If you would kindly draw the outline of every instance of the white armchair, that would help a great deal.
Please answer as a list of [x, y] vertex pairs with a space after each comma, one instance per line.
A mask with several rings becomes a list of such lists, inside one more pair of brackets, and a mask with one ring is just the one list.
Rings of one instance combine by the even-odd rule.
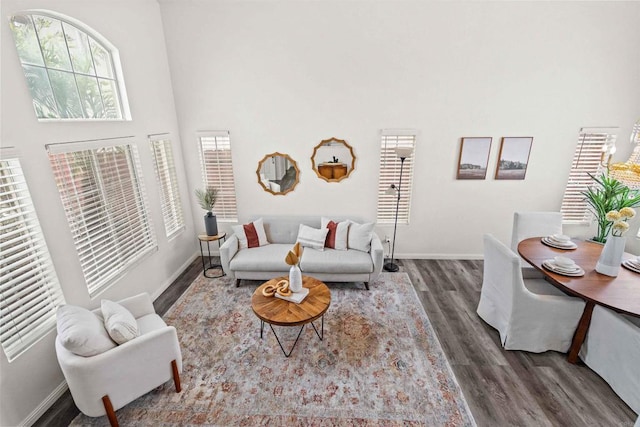
[[623, 401], [634, 411], [640, 415], [640, 319], [616, 313], [600, 306], [595, 306], [588, 332], [579, 354], [584, 363], [603, 378]]
[[571, 344], [573, 335], [583, 311], [585, 304], [581, 299], [569, 297], [543, 279], [523, 279], [521, 267], [520, 257], [493, 236], [488, 234], [484, 238], [484, 268], [481, 295], [477, 311], [480, 317], [499, 331], [502, 345], [506, 350], [523, 350], [533, 352], [543, 352], [549, 350], [567, 352]]
[[[133, 314], [140, 332], [140, 336], [93, 356], [86, 357], [75, 354], [64, 347], [59, 334], [56, 340], [56, 351], [58, 360], [76, 405], [81, 412], [91, 417], [107, 415], [112, 426], [118, 426], [115, 411], [173, 378], [177, 393], [181, 391], [179, 374], [182, 370], [182, 358], [176, 329], [165, 324], [161, 317], [156, 314], [149, 295], [145, 293], [117, 302]], [[101, 313], [99, 308], [93, 312], [101, 318]]]
[[[516, 253], [518, 253], [517, 247], [520, 242], [528, 238], [542, 236], [549, 236], [553, 234], [562, 234], [562, 214], [559, 212], [514, 212], [511, 244], [511, 249]], [[532, 266], [525, 262], [522, 267], [524, 278], [543, 278], [543, 275]]]

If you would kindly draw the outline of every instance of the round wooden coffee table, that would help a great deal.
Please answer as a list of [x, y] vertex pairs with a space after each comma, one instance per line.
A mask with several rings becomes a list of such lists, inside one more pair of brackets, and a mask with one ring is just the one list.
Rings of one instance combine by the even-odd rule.
[[[310, 323], [319, 339], [323, 341], [324, 329], [324, 315], [331, 303], [331, 297], [329, 289], [323, 282], [308, 276], [303, 276], [303, 287], [308, 288], [310, 292], [303, 301], [298, 304], [275, 297], [266, 297], [262, 295], [262, 290], [268, 285], [275, 285], [278, 281], [289, 278], [280, 277], [269, 280], [258, 287], [252, 297], [252, 309], [260, 321], [260, 337], [263, 337], [264, 324], [268, 323], [286, 357], [290, 356], [306, 324]], [[272, 325], [292, 327], [301, 326], [300, 330], [289, 352], [285, 351]], [[317, 330], [313, 322], [321, 318], [321, 333]]]

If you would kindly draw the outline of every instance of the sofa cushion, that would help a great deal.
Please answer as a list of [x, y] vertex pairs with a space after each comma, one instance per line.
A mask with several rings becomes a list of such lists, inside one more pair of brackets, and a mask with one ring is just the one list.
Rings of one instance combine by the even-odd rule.
[[354, 250], [340, 251], [332, 249], [325, 249], [324, 251], [308, 248], [303, 251], [300, 267], [304, 274], [323, 273], [369, 273], [373, 272], [373, 264], [371, 256], [367, 253]]
[[319, 250], [323, 250], [325, 245], [326, 237], [329, 230], [328, 228], [322, 228], [318, 229], [307, 226], [303, 224], [300, 224], [299, 229], [297, 240], [303, 247], [313, 248]]
[[69, 351], [77, 355], [87, 357], [99, 354], [116, 347], [116, 343], [111, 339], [106, 330], [102, 321], [92, 312], [82, 307], [70, 305], [62, 305], [57, 310], [57, 326], [58, 338], [63, 347]]
[[258, 247], [270, 244], [266, 236], [262, 219], [260, 218], [248, 224], [231, 226], [234, 233], [238, 238], [240, 247], [241, 249]]
[[105, 327], [110, 337], [118, 344], [122, 344], [139, 336], [139, 332], [136, 320], [132, 314], [123, 306], [115, 302], [108, 300], [101, 300], [101, 310], [103, 317]]
[[239, 250], [229, 263], [230, 269], [234, 271], [288, 271], [291, 267], [285, 263], [285, 259], [288, 253], [291, 248], [291, 244], [271, 244], [256, 248]]
[[358, 251], [369, 252], [371, 247], [371, 242], [373, 229], [375, 224], [371, 223], [359, 224], [352, 221], [350, 223], [348, 235], [348, 248], [358, 250]]
[[328, 228], [329, 230], [324, 247], [332, 248], [338, 250], [347, 250], [348, 231], [350, 222], [346, 221], [338, 222], [322, 216], [321, 221], [321, 228]]

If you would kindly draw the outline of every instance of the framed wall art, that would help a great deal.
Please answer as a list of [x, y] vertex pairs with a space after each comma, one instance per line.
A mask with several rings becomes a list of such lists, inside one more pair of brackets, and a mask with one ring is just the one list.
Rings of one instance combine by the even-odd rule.
[[461, 140], [457, 174], [457, 179], [476, 179], [485, 180], [487, 168], [492, 138], [490, 137], [463, 137]]
[[497, 166], [496, 168], [495, 179], [514, 180], [524, 180], [526, 174], [533, 137], [503, 137], [501, 143]]

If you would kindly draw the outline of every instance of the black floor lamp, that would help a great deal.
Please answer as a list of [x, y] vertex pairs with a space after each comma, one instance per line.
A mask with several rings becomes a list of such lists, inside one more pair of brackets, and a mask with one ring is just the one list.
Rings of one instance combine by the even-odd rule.
[[399, 269], [398, 265], [394, 262], [395, 247], [399, 205], [401, 196], [401, 187], [404, 161], [413, 153], [413, 147], [398, 147], [394, 150], [396, 154], [401, 160], [400, 176], [398, 185], [392, 184], [386, 192], [386, 194], [396, 194], [397, 198], [396, 203], [396, 207], [394, 227], [391, 261], [384, 264], [384, 270], [390, 272], [397, 272]]

